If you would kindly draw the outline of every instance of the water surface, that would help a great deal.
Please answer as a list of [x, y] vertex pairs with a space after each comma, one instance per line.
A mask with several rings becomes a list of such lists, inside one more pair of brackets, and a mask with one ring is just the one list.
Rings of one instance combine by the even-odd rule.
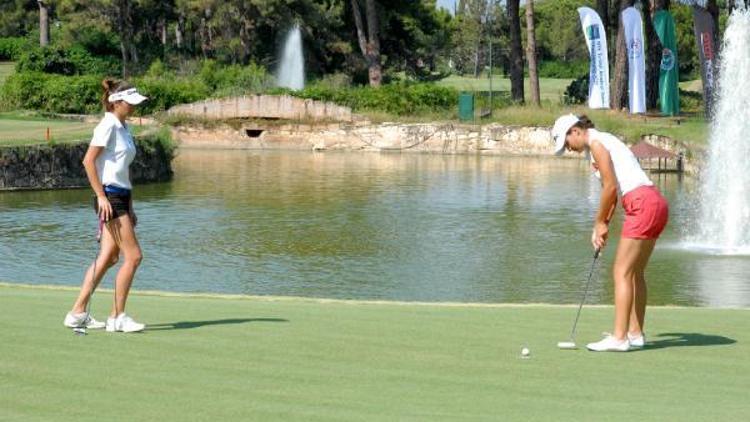
[[[417, 301], [578, 303], [591, 262], [590, 230], [600, 188], [582, 161], [550, 158], [455, 156], [407, 154], [222, 151], [181, 150], [174, 163], [175, 175], [173, 182], [135, 187], [135, 206], [141, 221], [137, 231], [146, 257], [134, 283], [137, 289]], [[79, 285], [85, 265], [94, 258], [96, 221], [90, 206], [90, 190], [74, 190], [0, 193], [0, 280], [25, 283]], [[680, 228], [690, 220], [686, 217], [696, 190], [691, 179], [665, 175], [653, 178], [671, 202], [671, 223], [655, 251], [648, 273], [650, 303], [707, 306], [750, 306], [750, 258], [706, 255], [680, 249]], [[610, 268], [622, 216], [619, 210], [611, 242], [595, 275], [590, 303], [612, 303]], [[104, 283], [112, 285], [112, 270]]]

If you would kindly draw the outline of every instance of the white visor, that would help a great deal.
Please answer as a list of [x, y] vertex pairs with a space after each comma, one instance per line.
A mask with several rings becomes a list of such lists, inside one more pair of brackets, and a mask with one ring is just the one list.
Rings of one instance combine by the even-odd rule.
[[108, 100], [111, 104], [118, 101], [124, 101], [132, 105], [137, 105], [146, 100], [148, 98], [138, 93], [136, 88], [131, 88], [126, 90], [122, 91], [109, 95]]

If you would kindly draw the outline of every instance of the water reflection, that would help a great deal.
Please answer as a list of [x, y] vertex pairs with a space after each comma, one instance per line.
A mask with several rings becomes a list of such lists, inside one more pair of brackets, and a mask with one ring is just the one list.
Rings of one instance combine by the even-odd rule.
[[[559, 159], [364, 153], [360, 154], [182, 150], [175, 162], [175, 179], [169, 183], [137, 187], [135, 196], [145, 260], [136, 282], [138, 288], [170, 290], [394, 300], [575, 303], [579, 299], [591, 261], [590, 226], [598, 199], [598, 182], [589, 176], [585, 161]], [[0, 252], [4, 258], [0, 271], [1, 280], [53, 284], [78, 284], [86, 261], [93, 259], [95, 221], [89, 207], [90, 193], [86, 190], [0, 193]], [[672, 221], [648, 273], [652, 304], [750, 305], [750, 295], [740, 272], [724, 267], [743, 268], [747, 261], [728, 262], [694, 255], [668, 246], [678, 240], [681, 212], [691, 181], [680, 182], [675, 175], [655, 179], [672, 203]], [[612, 296], [609, 268], [616, 243], [614, 238], [597, 273], [591, 301], [609, 303]]]

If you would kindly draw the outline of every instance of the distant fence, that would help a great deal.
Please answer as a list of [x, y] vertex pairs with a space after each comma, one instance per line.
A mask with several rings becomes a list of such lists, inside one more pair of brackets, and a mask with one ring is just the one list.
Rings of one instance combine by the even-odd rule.
[[336, 104], [284, 95], [280, 96], [266, 95], [255, 95], [202, 101], [189, 104], [179, 105], [171, 108], [166, 112], [170, 115], [179, 115], [215, 119], [248, 118], [264, 118], [294, 120], [324, 120], [346, 122], [352, 122], [352, 108], [341, 106]]

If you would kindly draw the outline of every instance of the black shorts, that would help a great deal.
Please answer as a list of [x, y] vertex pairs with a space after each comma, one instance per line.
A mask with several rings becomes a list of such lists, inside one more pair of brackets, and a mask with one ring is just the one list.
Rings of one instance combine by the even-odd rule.
[[[114, 219], [124, 215], [128, 215], [130, 212], [131, 194], [127, 193], [127, 194], [122, 193], [104, 192], [111, 205], [112, 209], [112, 215], [111, 219]], [[98, 202], [96, 197], [93, 198], [94, 211], [98, 214]]]

